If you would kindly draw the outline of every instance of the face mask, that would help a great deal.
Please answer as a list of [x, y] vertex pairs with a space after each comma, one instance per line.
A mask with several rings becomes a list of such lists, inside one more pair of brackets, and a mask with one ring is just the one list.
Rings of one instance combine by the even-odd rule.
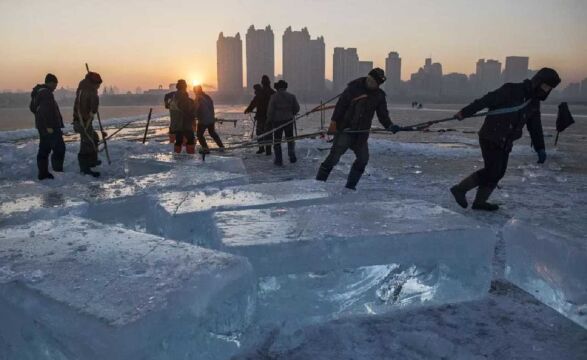
[[367, 76], [366, 79], [366, 85], [369, 90], [375, 90], [379, 88], [379, 84], [377, 83], [375, 79], [374, 80], [371, 76]]

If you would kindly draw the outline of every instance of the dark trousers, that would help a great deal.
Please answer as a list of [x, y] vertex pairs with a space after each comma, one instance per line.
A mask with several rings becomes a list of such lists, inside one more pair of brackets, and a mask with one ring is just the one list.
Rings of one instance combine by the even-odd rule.
[[37, 163], [39, 174], [48, 174], [49, 155], [51, 154], [51, 162], [53, 170], [59, 172], [63, 171], [63, 165], [66, 149], [65, 142], [64, 144], [62, 129], [54, 129], [52, 134], [39, 132], [40, 138], [37, 156]]
[[[282, 152], [281, 141], [285, 133], [285, 139], [291, 139], [294, 135], [294, 127], [292, 123], [275, 131], [273, 134], [275, 142], [274, 146], [275, 156], [276, 161], [281, 162], [282, 160]], [[295, 142], [293, 139], [287, 141], [288, 155], [290, 159], [295, 157]], [[279, 125], [274, 126], [279, 128]]]
[[186, 146], [187, 145], [194, 145], [195, 143], [195, 136], [193, 130], [190, 130], [186, 131], [176, 131], [174, 132], [175, 136], [175, 146], [181, 147], [183, 144], [185, 139]]
[[91, 124], [85, 128], [79, 123], [74, 123], [74, 129], [80, 136], [80, 147], [78, 155], [78, 160], [81, 172], [97, 165], [98, 156], [98, 152], [99, 138], [97, 132], [93, 128]]
[[501, 147], [493, 142], [484, 139], [480, 139], [480, 145], [484, 163], [484, 168], [477, 171], [477, 173], [480, 185], [495, 188], [499, 182], [504, 176], [507, 169], [510, 151], [506, 148]]
[[219, 147], [224, 147], [224, 146], [218, 134], [215, 130], [215, 124], [207, 125], [203, 125], [198, 122], [197, 129], [197, 137], [201, 147], [204, 149], [208, 149], [208, 145], [204, 134], [207, 129], [209, 134], [217, 145]]
[[340, 132], [335, 135], [330, 152], [325, 161], [321, 164], [321, 168], [329, 174], [332, 169], [339, 161], [341, 157], [345, 154], [348, 149], [351, 149], [355, 154], [356, 158], [352, 166], [351, 170], [361, 174], [364, 172], [369, 160], [368, 137], [363, 134], [351, 134]]
[[[256, 132], [257, 136], [265, 133], [271, 131], [272, 128], [270, 122], [265, 118], [256, 118]], [[271, 145], [266, 145], [271, 142], [273, 138], [273, 134], [272, 133], [259, 138], [258, 137], [258, 142], [265, 145], [260, 145], [260, 149], [264, 147], [267, 154], [271, 154]]]

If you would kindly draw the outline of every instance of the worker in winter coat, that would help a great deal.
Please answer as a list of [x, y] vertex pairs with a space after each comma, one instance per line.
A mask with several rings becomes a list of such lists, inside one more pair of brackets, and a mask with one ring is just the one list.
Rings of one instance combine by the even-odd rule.
[[99, 102], [98, 90], [102, 82], [100, 74], [93, 72], [88, 72], [85, 77], [79, 84], [76, 93], [73, 112], [73, 125], [74, 129], [80, 136], [80, 147], [78, 155], [78, 160], [81, 173], [97, 177], [101, 174], [91, 169], [101, 164], [101, 162], [98, 158], [98, 152], [99, 138], [98, 134], [93, 127], [93, 121], [98, 112]]
[[376, 113], [379, 121], [386, 129], [395, 133], [399, 130], [399, 126], [393, 124], [389, 116], [385, 92], [380, 87], [386, 79], [383, 70], [375, 67], [366, 77], [362, 77], [350, 82], [339, 98], [332, 116], [329, 132], [335, 134], [332, 147], [328, 156], [320, 166], [315, 180], [326, 181], [333, 168], [339, 161], [341, 156], [349, 149], [353, 151], [356, 157], [347, 178], [346, 188], [354, 190], [366, 167], [369, 159], [368, 139], [373, 117]]
[[35, 116], [35, 125], [39, 133], [40, 140], [37, 156], [38, 180], [53, 179], [54, 177], [49, 171], [49, 156], [51, 153], [51, 163], [53, 171], [58, 172], [63, 172], [63, 166], [66, 148], [64, 143], [62, 129], [64, 126], [62, 116], [58, 105], [55, 100], [53, 92], [57, 87], [58, 81], [56, 76], [52, 74], [47, 74], [45, 78], [44, 84], [39, 84], [34, 87], [31, 94], [31, 101], [29, 107]]
[[210, 151], [204, 134], [206, 130], [215, 142], [219, 149], [223, 151], [224, 146], [218, 134], [215, 129], [215, 110], [213, 101], [209, 95], [204, 92], [202, 86], [199, 85], [194, 87], [195, 101], [195, 115], [197, 119], [197, 137], [201, 147], [201, 152], [207, 155]]
[[274, 148], [275, 157], [274, 164], [281, 167], [283, 164], [281, 143], [284, 133], [287, 140], [288, 154], [290, 162], [294, 164], [297, 160], [295, 152], [294, 129], [295, 116], [300, 112], [300, 106], [295, 95], [291, 94], [287, 90], [288, 85], [286, 81], [280, 80], [275, 85], [276, 93], [272, 95], [269, 101], [267, 113], [267, 121], [271, 124], [271, 128], [274, 130], [273, 134], [275, 143]]
[[546, 100], [549, 94], [561, 81], [559, 76], [555, 70], [548, 68], [542, 68], [531, 80], [527, 79], [520, 83], [508, 83], [469, 104], [454, 116], [460, 120], [473, 115], [484, 108], [491, 110], [518, 106], [526, 104], [521, 110], [511, 113], [487, 116], [479, 133], [479, 140], [484, 163], [484, 167], [472, 174], [450, 189], [456, 201], [461, 207], [466, 208], [468, 204], [466, 197], [466, 192], [478, 187], [477, 193], [472, 208], [478, 210], [494, 211], [499, 209], [498, 205], [487, 202], [491, 194], [505, 174], [513, 142], [521, 137], [525, 125], [531, 135], [532, 145], [538, 156], [538, 163], [544, 163], [546, 159], [545, 146], [541, 121], [540, 102]]
[[[245, 114], [248, 114], [256, 109], [255, 117], [256, 123], [256, 133], [258, 137], [258, 142], [261, 144], [266, 144], [272, 141], [273, 134], [271, 133], [262, 137], [258, 136], [271, 131], [271, 125], [269, 121], [267, 121], [267, 112], [270, 99], [275, 92], [271, 87], [271, 83], [269, 78], [267, 75], [263, 75], [261, 85], [255, 89], [255, 96], [249, 105], [245, 110]], [[260, 145], [257, 154], [262, 154], [264, 151], [266, 155], [271, 155], [271, 145]]]
[[184, 143], [186, 148], [186, 153], [191, 154], [195, 154], [195, 138], [192, 124], [194, 119], [194, 103], [187, 91], [187, 84], [185, 80], [181, 79], [177, 82], [176, 87], [177, 91], [172, 93], [168, 94], [166, 101], [167, 106], [170, 112], [170, 133], [174, 135], [175, 139], [174, 150], [175, 153], [181, 153]]

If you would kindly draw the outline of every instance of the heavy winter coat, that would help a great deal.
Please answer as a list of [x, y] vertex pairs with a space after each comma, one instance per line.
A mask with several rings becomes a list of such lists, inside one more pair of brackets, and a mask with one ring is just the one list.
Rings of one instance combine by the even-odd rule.
[[530, 134], [533, 146], [536, 151], [541, 150], [545, 148], [540, 109], [540, 100], [532, 98], [532, 85], [530, 80], [526, 80], [521, 83], [507, 83], [498, 89], [487, 94], [481, 98], [476, 100], [461, 110], [461, 114], [465, 117], [471, 116], [481, 110], [486, 108], [490, 110], [519, 106], [529, 100], [531, 101], [527, 106], [517, 112], [499, 115], [487, 116], [479, 133], [480, 139], [488, 140], [509, 152], [513, 146], [513, 142], [522, 136], [524, 126], [526, 126]]
[[338, 131], [343, 131], [344, 129], [359, 130], [367, 130], [371, 128], [373, 118], [376, 112], [379, 121], [385, 129], [392, 125], [388, 112], [385, 92], [379, 88], [375, 90], [369, 90], [366, 85], [366, 78], [362, 77], [350, 82], [347, 87], [341, 95], [335, 107], [331, 120], [337, 124]]
[[209, 95], [205, 94], [201, 94], [196, 97], [195, 104], [195, 115], [197, 119], [199, 124], [206, 127], [214, 124], [215, 120], [215, 111], [214, 104], [212, 99]]
[[170, 112], [170, 132], [193, 131], [194, 109], [194, 103], [186, 91], [177, 91], [166, 95], [166, 106]]
[[35, 125], [41, 134], [47, 133], [47, 128], [59, 129], [64, 127], [62, 116], [58, 105], [54, 97], [53, 91], [44, 84], [39, 84], [34, 87], [31, 94], [30, 110], [35, 114]]
[[245, 111], [246, 112], [252, 112], [256, 107], [255, 119], [260, 120], [266, 120], [267, 116], [268, 107], [270, 99], [275, 92], [274, 90], [269, 87], [263, 87], [260, 92], [255, 94], [255, 96]]
[[274, 127], [278, 126], [293, 120], [295, 115], [300, 112], [300, 106], [295, 96], [284, 89], [278, 91], [272, 95], [269, 101], [267, 113], [267, 121]]
[[82, 125], [87, 128], [91, 127], [94, 114], [98, 113], [99, 101], [98, 91], [91, 81], [87, 79], [85, 79], [80, 82], [76, 92], [76, 97], [73, 112], [73, 123], [78, 126]]

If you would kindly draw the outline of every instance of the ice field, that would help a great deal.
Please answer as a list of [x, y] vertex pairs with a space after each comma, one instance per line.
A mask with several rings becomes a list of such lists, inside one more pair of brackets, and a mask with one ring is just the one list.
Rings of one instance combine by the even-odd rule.
[[[165, 117], [154, 120], [147, 145], [132, 140], [144, 129], [131, 127], [109, 143], [113, 165], [101, 165], [101, 179], [84, 177], [77, 172], [77, 143], [69, 142], [64, 172], [51, 181], [35, 182], [36, 141], [24, 132], [0, 135], [0, 359], [228, 359], [352, 359], [479, 359], [483, 358], [578, 359], [587, 358], [587, 249], [586, 245], [587, 175], [583, 118], [563, 134], [557, 149], [552, 148], [553, 118], [545, 108], [544, 116], [548, 161], [539, 167], [526, 135], [514, 148], [508, 172], [492, 198], [503, 208], [493, 215], [459, 208], [451, 198], [447, 188], [483, 164], [474, 134], [479, 121], [446, 125], [445, 131], [376, 136], [370, 140], [370, 163], [356, 193], [342, 188], [353, 160], [352, 152], [344, 156], [326, 184], [312, 180], [330, 145], [325, 139], [308, 139], [297, 142], [298, 162], [277, 169], [266, 155], [255, 155], [255, 148], [215, 153], [206, 157], [171, 154], [171, 145], [164, 142]], [[394, 120], [423, 121], [445, 116], [446, 108], [416, 110], [402, 108], [390, 109]], [[251, 124], [246, 118], [236, 126], [219, 125], [220, 136], [229, 144], [247, 139]], [[316, 131], [317, 117], [300, 122], [299, 133]], [[226, 118], [240, 116], [227, 108]]]

